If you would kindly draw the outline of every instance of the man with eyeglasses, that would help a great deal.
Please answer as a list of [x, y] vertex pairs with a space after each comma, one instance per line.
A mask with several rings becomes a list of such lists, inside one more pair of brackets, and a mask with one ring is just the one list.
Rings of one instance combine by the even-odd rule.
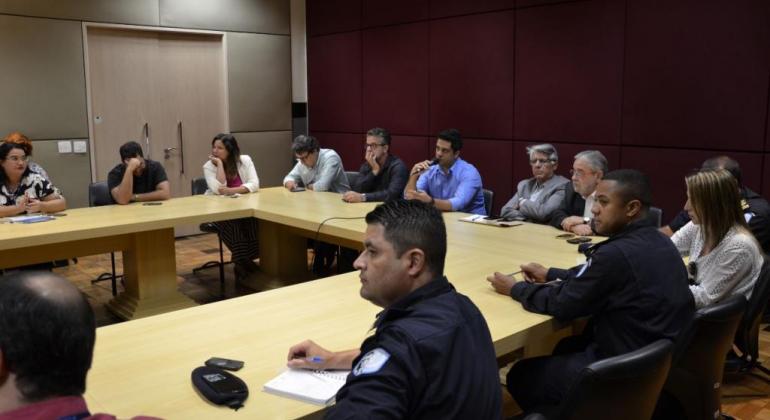
[[594, 203], [594, 196], [596, 187], [608, 170], [607, 158], [600, 152], [596, 150], [588, 150], [579, 153], [575, 156], [571, 173], [571, 183], [566, 185], [564, 199], [559, 207], [554, 211], [549, 224], [557, 228], [583, 236], [593, 235], [594, 231], [591, 225], [592, 214], [591, 209]]
[[359, 175], [356, 180], [351, 182], [352, 190], [343, 193], [343, 200], [350, 203], [387, 201], [401, 197], [408, 178], [408, 171], [403, 161], [390, 153], [391, 137], [389, 132], [382, 128], [372, 128], [366, 133], [365, 154], [365, 160], [359, 171]]
[[333, 149], [322, 149], [314, 136], [299, 135], [293, 140], [292, 150], [298, 162], [283, 181], [283, 185], [289, 190], [293, 190], [298, 187], [303, 187], [309, 190], [343, 193], [350, 189], [341, 159]]
[[438, 133], [436, 144], [435, 157], [433, 161], [428, 160], [414, 164], [404, 194], [407, 199], [415, 199], [433, 205], [441, 211], [457, 211], [482, 215], [486, 215], [481, 176], [474, 166], [459, 157], [464, 142], [457, 129], [449, 129]]
[[501, 216], [510, 219], [526, 220], [538, 223], [545, 223], [549, 221], [553, 212], [560, 206], [564, 198], [565, 187], [569, 180], [555, 173], [558, 163], [558, 155], [555, 147], [549, 144], [538, 144], [527, 148], [527, 153], [532, 170], [533, 177], [522, 181], [518, 184], [516, 193], [501, 210]]

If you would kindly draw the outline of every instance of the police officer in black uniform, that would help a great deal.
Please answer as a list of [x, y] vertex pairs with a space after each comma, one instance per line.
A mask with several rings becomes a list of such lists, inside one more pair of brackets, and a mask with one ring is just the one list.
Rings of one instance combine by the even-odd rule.
[[559, 405], [580, 370], [592, 362], [636, 350], [661, 338], [674, 339], [694, 314], [694, 301], [688, 288], [686, 268], [671, 240], [645, 221], [651, 198], [647, 177], [635, 170], [619, 170], [608, 173], [598, 185], [592, 210], [596, 232], [610, 236], [608, 240], [590, 247], [586, 263], [568, 270], [547, 268], [533, 262], [521, 266], [525, 281], [516, 282], [511, 277], [496, 273], [487, 278], [499, 293], [510, 295], [530, 311], [549, 314], [563, 321], [591, 315], [591, 319], [582, 336], [570, 337], [560, 341], [552, 355], [523, 360], [514, 365], [507, 376], [507, 387], [521, 408], [528, 411], [536, 407]]
[[[737, 161], [727, 156], [722, 155], [711, 158], [703, 162], [701, 167], [701, 171], [724, 169], [730, 172], [737, 181], [740, 186], [741, 204], [747, 224], [765, 253], [770, 253], [770, 203], [758, 194], [742, 184], [742, 174], [741, 169]], [[670, 236], [690, 222], [690, 218], [686, 210], [681, 210], [668, 225], [661, 228], [662, 232]]]
[[375, 333], [362, 343], [360, 350], [331, 352], [308, 340], [289, 349], [288, 367], [317, 369], [353, 369], [346, 382], [337, 394], [336, 403], [326, 414], [326, 418], [399, 418], [422, 419], [455, 418], [491, 419], [501, 417], [501, 393], [495, 354], [488, 327], [478, 308], [465, 296], [458, 293], [442, 274], [446, 252], [446, 229], [440, 212], [432, 206], [418, 201], [395, 200], [378, 206], [366, 216], [367, 227], [363, 251], [353, 265], [360, 270], [361, 296], [384, 309], [378, 315], [374, 325]]

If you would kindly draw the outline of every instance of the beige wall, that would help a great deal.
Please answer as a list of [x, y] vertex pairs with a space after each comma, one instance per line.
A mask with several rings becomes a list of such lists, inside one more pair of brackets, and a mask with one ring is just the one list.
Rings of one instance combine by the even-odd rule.
[[290, 5], [288, 0], [67, 0], [0, 0], [0, 55], [3, 59], [3, 70], [0, 74], [0, 90], [4, 97], [0, 104], [0, 137], [13, 130], [24, 131], [34, 142], [34, 159], [49, 172], [54, 183], [65, 193], [70, 207], [87, 206], [87, 186], [91, 179], [90, 154], [58, 154], [56, 140], [88, 137], [82, 22], [97, 22], [228, 31], [229, 105], [230, 131], [244, 131], [237, 136], [245, 152], [253, 156], [263, 185], [279, 185], [283, 175], [290, 169], [291, 87]]

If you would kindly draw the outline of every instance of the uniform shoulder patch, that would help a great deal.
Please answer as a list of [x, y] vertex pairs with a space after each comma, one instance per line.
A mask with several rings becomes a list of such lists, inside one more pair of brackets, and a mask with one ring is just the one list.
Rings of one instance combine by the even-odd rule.
[[591, 265], [592, 260], [590, 257], [582, 266], [578, 273], [577, 273], [576, 277], [581, 277], [584, 273]]
[[366, 374], [370, 374], [378, 372], [390, 358], [390, 353], [382, 348], [376, 348], [367, 353], [362, 357], [354, 368], [352, 372], [354, 376], [358, 376]]

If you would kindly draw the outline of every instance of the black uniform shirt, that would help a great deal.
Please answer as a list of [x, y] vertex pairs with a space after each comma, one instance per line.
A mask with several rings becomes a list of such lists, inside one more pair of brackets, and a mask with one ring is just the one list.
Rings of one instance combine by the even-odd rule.
[[515, 283], [510, 295], [530, 311], [552, 315], [561, 320], [570, 320], [592, 314], [593, 338], [592, 346], [599, 358], [609, 357], [635, 350], [661, 338], [673, 339], [692, 317], [694, 312], [694, 301], [688, 286], [686, 269], [678, 252], [671, 240], [645, 221], [637, 221], [628, 225], [623, 231], [592, 247], [586, 263], [568, 270], [549, 269], [546, 284]]
[[353, 361], [353, 370], [338, 393], [336, 405], [328, 411], [326, 417], [334, 419], [363, 418], [456, 419], [482, 419], [501, 418], [501, 391], [494, 349], [486, 322], [477, 307], [465, 296], [458, 293], [445, 277], [440, 277], [414, 291], [379, 314], [375, 324], [376, 332], [362, 343], [361, 354]]

